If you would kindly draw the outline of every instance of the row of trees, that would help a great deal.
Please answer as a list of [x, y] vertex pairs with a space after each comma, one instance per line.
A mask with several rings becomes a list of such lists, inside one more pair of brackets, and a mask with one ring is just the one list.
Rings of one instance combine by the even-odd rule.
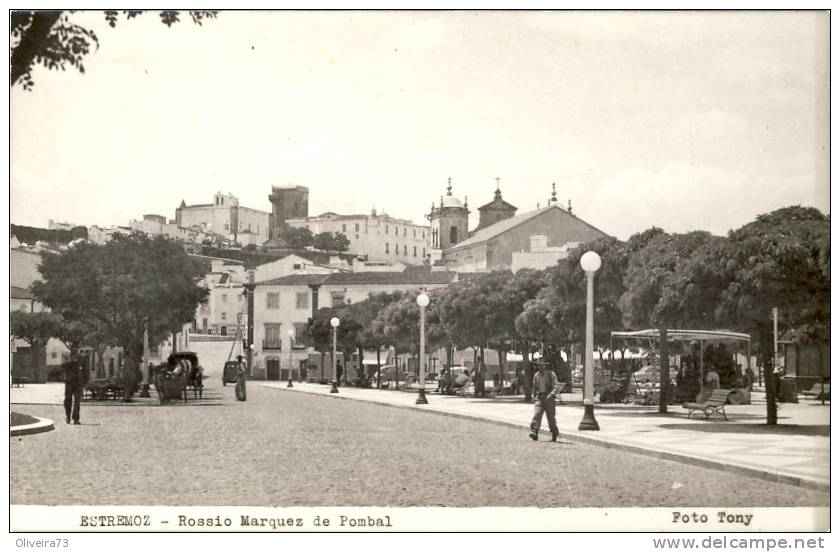
[[348, 250], [350, 242], [346, 235], [340, 232], [322, 232], [314, 235], [308, 228], [290, 228], [285, 229], [279, 236], [289, 249], [303, 249], [311, 247], [317, 250], [328, 252], [344, 252]]
[[[567, 354], [584, 340], [586, 279], [579, 265], [580, 256], [589, 249], [601, 254], [603, 263], [595, 278], [595, 345], [603, 354], [610, 346], [611, 330], [656, 328], [729, 329], [757, 336], [755, 352], [768, 384], [768, 424], [777, 422], [772, 373], [773, 343], [771, 309], [776, 306], [788, 327], [794, 328], [801, 341], [827, 341], [830, 318], [830, 220], [816, 209], [794, 206], [768, 213], [723, 237], [704, 232], [669, 234], [655, 227], [630, 237], [626, 242], [607, 237], [584, 245], [553, 267], [542, 271], [492, 272], [429, 292], [431, 303], [427, 310], [427, 337], [431, 348], [473, 347], [481, 356], [486, 348], [496, 349], [501, 359], [508, 350], [524, 354], [526, 400], [530, 400], [528, 354], [540, 348], [554, 368], [560, 365], [562, 351]], [[342, 320], [338, 333], [339, 348], [347, 353], [363, 348], [395, 347], [398, 353], [416, 353], [419, 316], [415, 293], [377, 293], [361, 303], [320, 310], [308, 326], [309, 343], [322, 353], [331, 350], [330, 317], [337, 316]], [[667, 411], [670, 371], [661, 369], [660, 410]], [[668, 359], [667, 340], [660, 339], [660, 358]]]
[[137, 370], [142, 357], [144, 332], [148, 331], [149, 343], [160, 343], [192, 320], [199, 304], [206, 301], [209, 291], [198, 284], [205, 274], [201, 265], [188, 256], [178, 244], [160, 236], [152, 238], [140, 233], [116, 234], [104, 245], [81, 242], [60, 253], [44, 253], [40, 269], [42, 280], [33, 283], [32, 291], [37, 301], [49, 308], [50, 312], [29, 313], [13, 312], [9, 323], [11, 335], [24, 339], [34, 346], [43, 346], [50, 337], [60, 338], [71, 351], [87, 345], [101, 351], [110, 346], [123, 347], [127, 366], [131, 370]]

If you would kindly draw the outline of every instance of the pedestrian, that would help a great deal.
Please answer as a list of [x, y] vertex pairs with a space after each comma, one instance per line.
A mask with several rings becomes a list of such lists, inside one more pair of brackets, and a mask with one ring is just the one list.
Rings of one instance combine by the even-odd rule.
[[245, 385], [246, 377], [245, 364], [241, 355], [237, 356], [238, 370], [238, 374], [235, 386], [235, 395], [237, 400], [242, 401], [246, 401], [246, 383]]
[[337, 386], [341, 386], [343, 371], [342, 363], [339, 361], [337, 361], [337, 369], [336, 367], [337, 375]]
[[65, 394], [64, 405], [66, 417], [66, 423], [69, 424], [72, 418], [74, 425], [80, 425], [80, 405], [85, 385], [87, 384], [87, 371], [81, 364], [78, 359], [78, 352], [75, 350], [71, 350], [71, 359], [62, 365], [64, 375], [65, 389]]
[[534, 375], [533, 388], [536, 395], [534, 413], [530, 426], [531, 431], [529, 435], [532, 440], [538, 440], [538, 435], [542, 421], [543, 413], [545, 413], [547, 418], [550, 431], [552, 436], [551, 441], [556, 442], [559, 432], [557, 428], [555, 414], [555, 399], [558, 389], [558, 383], [556, 375], [552, 370], [547, 370], [547, 363], [540, 363], [538, 372]]

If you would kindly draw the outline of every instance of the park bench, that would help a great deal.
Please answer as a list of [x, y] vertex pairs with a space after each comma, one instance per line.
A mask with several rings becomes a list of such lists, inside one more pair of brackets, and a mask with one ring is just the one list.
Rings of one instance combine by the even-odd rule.
[[688, 417], [695, 411], [702, 411], [708, 419], [712, 414], [717, 413], [722, 415], [725, 421], [728, 421], [725, 410], [725, 406], [728, 400], [730, 390], [726, 389], [715, 389], [709, 397], [704, 402], [691, 402], [681, 405], [685, 408], [689, 410]]
[[814, 384], [812, 388], [806, 391], [802, 391], [801, 394], [818, 399], [826, 400], [830, 400], [830, 384], [827, 383], [823, 384], [818, 382]]

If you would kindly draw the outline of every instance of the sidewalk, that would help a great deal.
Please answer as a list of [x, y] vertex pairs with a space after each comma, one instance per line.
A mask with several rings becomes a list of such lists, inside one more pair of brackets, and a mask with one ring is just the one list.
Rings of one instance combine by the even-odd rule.
[[[595, 413], [601, 431], [579, 431], [577, 427], [583, 414], [581, 395], [577, 394], [562, 394], [557, 407], [557, 421], [562, 440], [587, 442], [667, 459], [778, 481], [820, 489], [830, 489], [829, 437], [830, 429], [829, 405], [807, 399], [797, 404], [783, 403], [779, 409], [779, 426], [765, 425], [766, 405], [762, 394], [754, 393], [752, 405], [731, 405], [726, 407], [728, 423], [718, 416], [708, 420], [696, 413], [688, 420], [686, 410], [677, 405], [669, 406], [669, 414], [659, 414], [656, 407], [595, 404]], [[292, 392], [316, 394], [434, 412], [440, 414], [475, 419], [523, 428], [523, 441], [528, 441], [526, 431], [532, 415], [532, 405], [522, 402], [522, 396], [508, 396], [489, 398], [458, 397], [427, 394], [429, 405], [415, 406], [416, 393], [347, 387], [340, 388], [339, 394], [330, 394], [328, 385], [297, 383], [289, 390], [284, 382], [255, 382], [250, 384]], [[540, 439], [548, 439], [545, 419]]]

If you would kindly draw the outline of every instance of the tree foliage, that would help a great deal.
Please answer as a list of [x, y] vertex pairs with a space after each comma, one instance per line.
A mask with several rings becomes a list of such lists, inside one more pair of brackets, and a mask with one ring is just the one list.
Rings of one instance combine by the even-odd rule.
[[[76, 69], [81, 73], [85, 73], [84, 58], [99, 47], [99, 39], [93, 31], [74, 23], [71, 17], [72, 11], [40, 10], [38, 11], [11, 11], [10, 18], [11, 50], [10, 63], [10, 86], [20, 83], [25, 90], [31, 90], [33, 86], [32, 70], [37, 64], [52, 70], [66, 70], [68, 66]], [[122, 12], [112, 11], [103, 11], [105, 19], [111, 27], [115, 27], [121, 15], [130, 20], [143, 12], [139, 10], [127, 10]], [[158, 13], [162, 23], [168, 26], [180, 21], [181, 15], [179, 11], [165, 10]], [[196, 10], [187, 12], [195, 24], [201, 25], [204, 20], [216, 17], [217, 12]]]
[[171, 333], [179, 331], [184, 324], [192, 320], [199, 304], [207, 300], [208, 290], [198, 285], [203, 276], [200, 265], [187, 256], [179, 245], [161, 236], [151, 238], [139, 232], [130, 235], [116, 234], [104, 245], [82, 243], [61, 253], [44, 255], [40, 269], [43, 279], [32, 284], [32, 291], [36, 298], [69, 323], [82, 324], [73, 331], [80, 332], [95, 331], [100, 338], [121, 346], [136, 362], [142, 350], [143, 332], [148, 329], [150, 343], [160, 343]]
[[299, 228], [287, 227], [280, 233], [279, 237], [283, 242], [285, 246], [291, 249], [304, 249], [313, 245], [313, 233], [306, 227]]
[[61, 324], [60, 317], [50, 312], [45, 311], [39, 312], [34, 312], [12, 311], [10, 314], [10, 334], [25, 341], [34, 347], [40, 347], [45, 345], [51, 338], [59, 336], [61, 329]]
[[348, 250], [349, 246], [349, 239], [341, 232], [336, 233], [330, 232], [322, 232], [313, 236], [311, 240], [311, 244], [315, 249], [328, 252], [343, 252]]

